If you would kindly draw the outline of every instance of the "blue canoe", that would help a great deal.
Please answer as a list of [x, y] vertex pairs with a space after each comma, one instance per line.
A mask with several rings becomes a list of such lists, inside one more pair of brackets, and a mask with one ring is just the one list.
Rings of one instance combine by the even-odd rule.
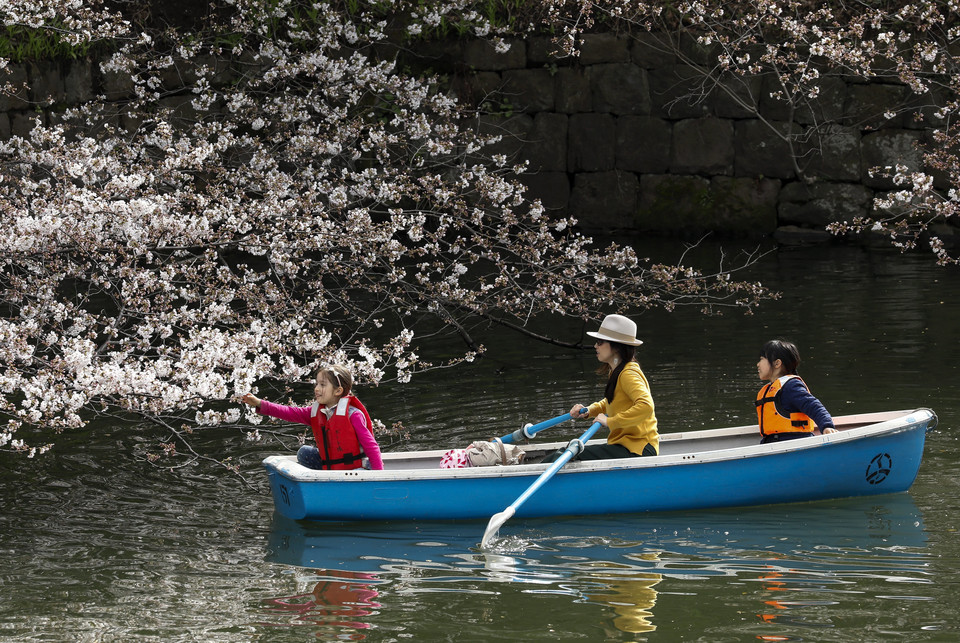
[[[936, 415], [929, 408], [834, 417], [839, 432], [760, 446], [756, 425], [663, 434], [659, 456], [569, 463], [522, 505], [516, 517], [609, 514], [763, 505], [883, 494], [905, 491], [914, 483], [921, 462], [926, 431], [936, 425]], [[272, 456], [264, 459], [277, 511], [288, 518], [331, 521], [378, 520], [486, 519], [508, 506], [535, 481], [549, 465], [529, 464], [440, 470], [439, 463], [445, 450], [384, 453], [384, 470], [316, 471], [297, 464], [295, 456]], [[559, 442], [522, 445], [531, 462], [567, 444]]]

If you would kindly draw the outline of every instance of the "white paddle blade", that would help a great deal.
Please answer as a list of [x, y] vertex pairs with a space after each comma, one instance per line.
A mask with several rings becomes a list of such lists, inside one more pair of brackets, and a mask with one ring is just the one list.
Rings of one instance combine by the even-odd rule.
[[503, 511], [493, 515], [488, 523], [481, 542], [481, 547], [488, 547], [491, 541], [496, 538], [500, 527], [515, 514], [515, 509], [511, 506]]

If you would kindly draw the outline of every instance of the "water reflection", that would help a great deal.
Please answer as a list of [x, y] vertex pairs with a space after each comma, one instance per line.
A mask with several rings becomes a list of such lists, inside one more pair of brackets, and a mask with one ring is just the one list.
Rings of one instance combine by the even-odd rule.
[[315, 570], [317, 581], [310, 592], [265, 601], [267, 613], [287, 622], [290, 615], [294, 617], [293, 624], [315, 624], [317, 636], [321, 638], [327, 633], [332, 640], [363, 640], [367, 637], [361, 632], [371, 627], [362, 619], [372, 614], [372, 610], [381, 606], [376, 601], [379, 592], [374, 587], [380, 580], [375, 574], [333, 569]]
[[[662, 575], [654, 573], [638, 573], [626, 568], [627, 574], [622, 573], [625, 567], [609, 563], [598, 563], [598, 571], [587, 575], [597, 583], [597, 590], [584, 590], [584, 597], [592, 602], [612, 608], [615, 615], [611, 623], [616, 630], [633, 634], [655, 631], [657, 627], [652, 623], [653, 611], [658, 596], [655, 586], [663, 579]], [[651, 561], [657, 561], [657, 553], [645, 553], [643, 557]]]
[[[318, 569], [329, 578], [333, 572], [350, 575], [370, 593], [362, 602], [356, 596], [343, 598], [342, 609], [371, 604], [376, 594], [387, 609], [402, 596], [419, 595], [421, 608], [432, 609], [439, 600], [434, 597], [456, 587], [455, 593], [482, 596], [509, 594], [515, 610], [535, 595], [567, 596], [571, 602], [599, 607], [603, 629], [629, 635], [655, 631], [659, 598], [665, 591], [670, 598], [687, 593], [707, 579], [719, 576], [733, 577], [753, 603], [759, 637], [791, 636], [783, 628], [823, 626], [814, 618], [804, 618], [805, 609], [851, 601], [850, 586], [866, 579], [922, 585], [931, 581], [922, 514], [908, 493], [869, 498], [744, 509], [589, 518], [526, 520], [520, 534], [499, 540], [493, 553], [476, 548], [484, 526], [479, 522], [316, 523], [292, 521], [275, 514], [265, 559], [297, 568]], [[342, 624], [345, 612], [312, 609], [310, 619]]]

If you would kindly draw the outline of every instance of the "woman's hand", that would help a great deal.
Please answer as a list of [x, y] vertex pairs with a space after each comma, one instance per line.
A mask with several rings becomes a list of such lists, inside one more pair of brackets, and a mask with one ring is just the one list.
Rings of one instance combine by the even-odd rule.
[[241, 399], [242, 402], [252, 407], [259, 409], [261, 402], [261, 400], [252, 394], [247, 392]]
[[581, 410], [585, 408], [584, 405], [578, 403], [574, 405], [570, 411], [570, 416], [574, 419], [578, 418], [581, 414]]
[[823, 434], [827, 434], [839, 432], [835, 428], [831, 427], [826, 427], [820, 432]]
[[608, 416], [603, 413], [599, 413], [594, 420], [596, 422], [600, 422], [604, 427], [608, 427], [607, 420], [608, 420]]

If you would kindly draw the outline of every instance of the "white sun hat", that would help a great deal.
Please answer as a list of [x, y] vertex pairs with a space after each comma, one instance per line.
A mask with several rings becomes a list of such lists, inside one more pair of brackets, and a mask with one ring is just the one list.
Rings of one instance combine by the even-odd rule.
[[634, 346], [638, 346], [644, 343], [640, 340], [636, 339], [636, 332], [637, 328], [636, 323], [624, 316], [615, 314], [606, 315], [598, 332], [586, 332], [589, 336], [607, 341], [619, 343]]

